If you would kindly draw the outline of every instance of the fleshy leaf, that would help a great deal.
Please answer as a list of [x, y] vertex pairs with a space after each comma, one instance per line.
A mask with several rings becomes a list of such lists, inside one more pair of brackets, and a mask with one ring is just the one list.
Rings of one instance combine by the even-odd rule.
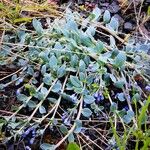
[[42, 34], [43, 30], [42, 25], [39, 20], [38, 21], [35, 17], [32, 22], [34, 28], [38, 34]]
[[79, 79], [77, 78], [79, 77], [73, 76], [71, 74], [70, 79], [71, 83], [76, 87], [80, 88], [81, 86], [82, 88], [82, 85]]
[[126, 59], [126, 54], [123, 52], [119, 52], [119, 53], [116, 57], [114, 61], [114, 65], [119, 68], [123, 66], [124, 65], [127, 58]]
[[50, 57], [49, 66], [50, 68], [55, 69], [57, 66], [57, 59], [54, 55]]
[[84, 108], [82, 111], [82, 115], [88, 118], [89, 117], [92, 115], [92, 111], [88, 108]]
[[79, 65], [79, 71], [81, 72], [85, 72], [86, 66], [83, 60], [80, 60]]
[[94, 13], [94, 19], [92, 20], [97, 21], [100, 19], [101, 14], [101, 10], [97, 7], [95, 7], [92, 13], [93, 15]]
[[53, 145], [46, 143], [44, 143], [40, 145], [40, 148], [43, 150], [55, 150], [55, 145]]
[[103, 17], [104, 24], [105, 23], [109, 23], [111, 16], [109, 11], [107, 10], [105, 10]]
[[93, 96], [89, 95], [85, 95], [84, 97], [84, 101], [86, 104], [90, 104], [94, 102], [95, 100], [95, 98]]
[[43, 81], [45, 84], [50, 85], [52, 81], [51, 74], [46, 73], [44, 76]]
[[17, 97], [17, 99], [23, 102], [26, 102], [28, 98], [27, 96], [23, 94], [19, 94]]
[[42, 114], [46, 113], [46, 110], [44, 106], [40, 106], [39, 108], [39, 112]]
[[61, 91], [62, 85], [60, 82], [58, 82], [53, 86], [52, 91], [56, 93]]
[[125, 101], [124, 93], [118, 93], [117, 96], [120, 101]]

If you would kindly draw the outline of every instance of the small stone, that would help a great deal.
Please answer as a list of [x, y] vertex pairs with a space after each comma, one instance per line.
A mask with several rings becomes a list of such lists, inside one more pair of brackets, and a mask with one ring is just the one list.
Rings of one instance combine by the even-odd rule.
[[148, 85], [145, 87], [145, 91], [146, 89], [149, 93], [150, 91], [150, 85]]
[[78, 5], [82, 5], [86, 2], [84, 0], [78, 0]]
[[108, 6], [108, 10], [112, 13], [117, 13], [120, 9], [119, 5], [115, 2], [112, 3], [112, 4]]
[[109, 5], [109, 3], [102, 3], [99, 5], [106, 7], [110, 6]]
[[122, 17], [120, 15], [116, 14], [115, 13], [114, 18], [118, 19], [119, 23], [122, 24], [124, 23], [124, 21]]
[[129, 30], [129, 31], [133, 30], [133, 24], [129, 22], [126, 22], [124, 25], [124, 29]]

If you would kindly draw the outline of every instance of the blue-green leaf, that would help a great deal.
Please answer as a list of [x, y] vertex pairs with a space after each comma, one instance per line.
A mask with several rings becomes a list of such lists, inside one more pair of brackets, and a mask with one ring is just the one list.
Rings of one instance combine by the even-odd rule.
[[66, 73], [66, 69], [64, 65], [62, 65], [59, 69], [58, 67], [57, 74], [58, 78], [59, 78], [63, 77]]
[[97, 53], [101, 53], [104, 49], [104, 45], [103, 42], [99, 41], [96, 43], [96, 47], [94, 49]]
[[52, 91], [56, 93], [61, 91], [62, 85], [59, 81], [53, 86]]
[[94, 102], [95, 100], [95, 98], [93, 96], [89, 95], [85, 95], [84, 97], [84, 101], [86, 104], [90, 104]]
[[139, 93], [136, 93], [132, 98], [133, 101], [139, 101], [141, 97]]
[[77, 55], [73, 55], [72, 57], [71, 55], [71, 62], [70, 62], [72, 67], [75, 67], [78, 63], [78, 59], [79, 59]]
[[80, 133], [82, 129], [82, 122], [83, 121], [79, 120], [74, 121], [76, 122], [76, 127], [74, 131], [74, 133]]
[[40, 148], [43, 150], [55, 150], [55, 145], [53, 145], [46, 143], [44, 143], [40, 145]]
[[80, 35], [81, 41], [81, 42], [83, 45], [84, 46], [90, 47], [93, 46], [93, 43], [90, 37], [85, 33], [84, 33]]
[[55, 69], [57, 66], [57, 62], [58, 64], [57, 59], [54, 55], [50, 57], [49, 66], [51, 69]]
[[82, 108], [82, 115], [88, 118], [89, 117], [92, 115], [92, 111], [88, 108], [84, 108], [83, 110]]
[[83, 60], [80, 60], [79, 65], [79, 71], [81, 72], [85, 72], [86, 69], [86, 65]]
[[46, 73], [44, 76], [43, 81], [45, 84], [50, 85], [52, 81], [51, 74]]
[[114, 31], [118, 31], [119, 23], [117, 18], [113, 17], [112, 16], [110, 23], [109, 24], [113, 29]]
[[32, 67], [29, 66], [27, 72], [28, 74], [33, 76], [34, 75], [34, 71]]
[[126, 54], [123, 52], [119, 52], [119, 53], [116, 57], [114, 61], [114, 65], [119, 68], [123, 66], [124, 65], [127, 58], [126, 59]]
[[45, 96], [43, 93], [39, 92], [38, 92], [33, 96], [40, 100], [44, 100]]
[[60, 130], [64, 135], [68, 133], [68, 130], [66, 126], [62, 124], [60, 127]]
[[38, 56], [45, 62], [48, 62], [49, 60], [48, 55], [45, 51], [41, 51], [43, 52], [40, 52]]
[[72, 19], [71, 19], [67, 20], [67, 22], [65, 28], [65, 29], [75, 31], [79, 30], [78, 29], [77, 23]]
[[39, 111], [41, 114], [45, 114], [46, 112], [46, 110], [44, 106], [40, 106], [39, 109]]
[[123, 120], [126, 124], [129, 124], [130, 123], [132, 119], [129, 117], [127, 116], [129, 115], [124, 115]]
[[43, 65], [41, 69], [41, 72], [43, 76], [46, 72], [46, 65]]
[[118, 93], [117, 96], [120, 101], [125, 101], [124, 93]]
[[128, 110], [127, 113], [128, 116], [132, 118], [134, 117], [134, 112], [132, 110]]
[[109, 11], [107, 10], [105, 10], [103, 17], [104, 24], [105, 23], [109, 23], [111, 16]]
[[110, 76], [111, 80], [115, 83], [117, 81], [115, 76], [112, 74], [110, 74]]
[[123, 119], [126, 124], [129, 124], [132, 120], [134, 116], [134, 112], [130, 110], [128, 110], [127, 113], [127, 115], [124, 115]]
[[27, 96], [23, 94], [19, 94], [17, 97], [17, 98], [19, 101], [26, 102], [28, 98]]
[[15, 74], [11, 77], [11, 81], [13, 81], [17, 79], [17, 75]]
[[110, 35], [110, 46], [114, 48], [116, 46], [116, 42], [114, 37]]
[[82, 85], [79, 79], [77, 78], [79, 77], [73, 76], [71, 74], [70, 79], [71, 82], [73, 86], [74, 84], [74, 86], [79, 88], [83, 86]]
[[81, 81], [85, 81], [86, 80], [86, 76], [85, 73], [81, 72], [79, 72], [79, 78]]
[[35, 108], [37, 106], [35, 102], [31, 100], [26, 104], [31, 108]]
[[97, 21], [100, 19], [101, 14], [101, 10], [97, 7], [95, 7], [92, 13], [93, 15], [94, 13], [94, 19], [92, 20]]
[[32, 22], [34, 28], [38, 34], [42, 34], [43, 30], [42, 25], [39, 20], [38, 21], [35, 17]]
[[71, 133], [68, 137], [68, 139], [69, 143], [74, 142], [74, 138], [75, 140], [73, 133]]
[[113, 112], [117, 110], [117, 104], [114, 102], [113, 101], [110, 107], [110, 111]]
[[5, 84], [0, 84], [0, 90], [3, 90], [5, 88]]
[[118, 88], [122, 89], [125, 83], [125, 82], [121, 80], [122, 81], [117, 81], [114, 85]]
[[41, 93], [44, 95], [46, 95], [48, 91], [47, 88], [43, 87], [41, 89]]
[[49, 97], [47, 99], [52, 103], [56, 103], [57, 101], [57, 99]]
[[86, 31], [87, 35], [92, 36], [94, 36], [96, 31], [95, 27], [91, 26], [89, 27], [88, 27]]

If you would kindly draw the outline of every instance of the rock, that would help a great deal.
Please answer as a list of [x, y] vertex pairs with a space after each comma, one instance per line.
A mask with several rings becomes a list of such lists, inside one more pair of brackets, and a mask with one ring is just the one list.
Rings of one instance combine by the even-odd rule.
[[109, 5], [109, 3], [100, 3], [100, 6], [108, 7]]
[[108, 10], [112, 13], [117, 13], [120, 9], [119, 5], [115, 2], [114, 2], [108, 6]]
[[124, 25], [124, 29], [129, 31], [133, 30], [133, 24], [129, 22], [126, 22]]
[[106, 7], [102, 7], [101, 10], [102, 13], [106, 12], [104, 11], [108, 9]]
[[103, 3], [108, 2], [109, 4], [109, 0], [102, 0], [99, 2]]
[[124, 22], [123, 18], [119, 15], [117, 14], [115, 14], [114, 17], [118, 19], [119, 23], [119, 24], [123, 24]]
[[78, 0], [78, 5], [83, 5], [85, 2], [85, 0]]

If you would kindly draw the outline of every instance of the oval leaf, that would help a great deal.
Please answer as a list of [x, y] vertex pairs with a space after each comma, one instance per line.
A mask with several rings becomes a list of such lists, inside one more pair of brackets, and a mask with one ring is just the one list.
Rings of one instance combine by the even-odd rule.
[[72, 142], [68, 144], [67, 149], [68, 150], [80, 150], [79, 146], [74, 142]]
[[82, 111], [83, 116], [87, 117], [87, 118], [91, 116], [92, 115], [92, 111], [88, 108], [84, 108]]
[[109, 23], [111, 16], [109, 11], [107, 10], [105, 10], [103, 17], [104, 24], [105, 23]]
[[95, 7], [92, 13], [93, 15], [94, 13], [94, 19], [92, 20], [97, 21], [98, 21], [101, 15], [101, 10], [97, 7]]
[[80, 88], [82, 85], [79, 79], [75, 76], [72, 76], [71, 74], [70, 79], [70, 80], [73, 86], [74, 85], [76, 87]]
[[86, 104], [90, 104], [94, 102], [95, 100], [95, 98], [94, 97], [90, 95], [86, 95], [85, 97], [84, 95], [84, 101]]
[[46, 113], [46, 110], [44, 106], [40, 106], [39, 108], [39, 112], [42, 114]]
[[119, 68], [123, 66], [127, 58], [126, 59], [126, 54], [124, 52], [120, 52], [116, 57], [114, 61], [114, 65]]

